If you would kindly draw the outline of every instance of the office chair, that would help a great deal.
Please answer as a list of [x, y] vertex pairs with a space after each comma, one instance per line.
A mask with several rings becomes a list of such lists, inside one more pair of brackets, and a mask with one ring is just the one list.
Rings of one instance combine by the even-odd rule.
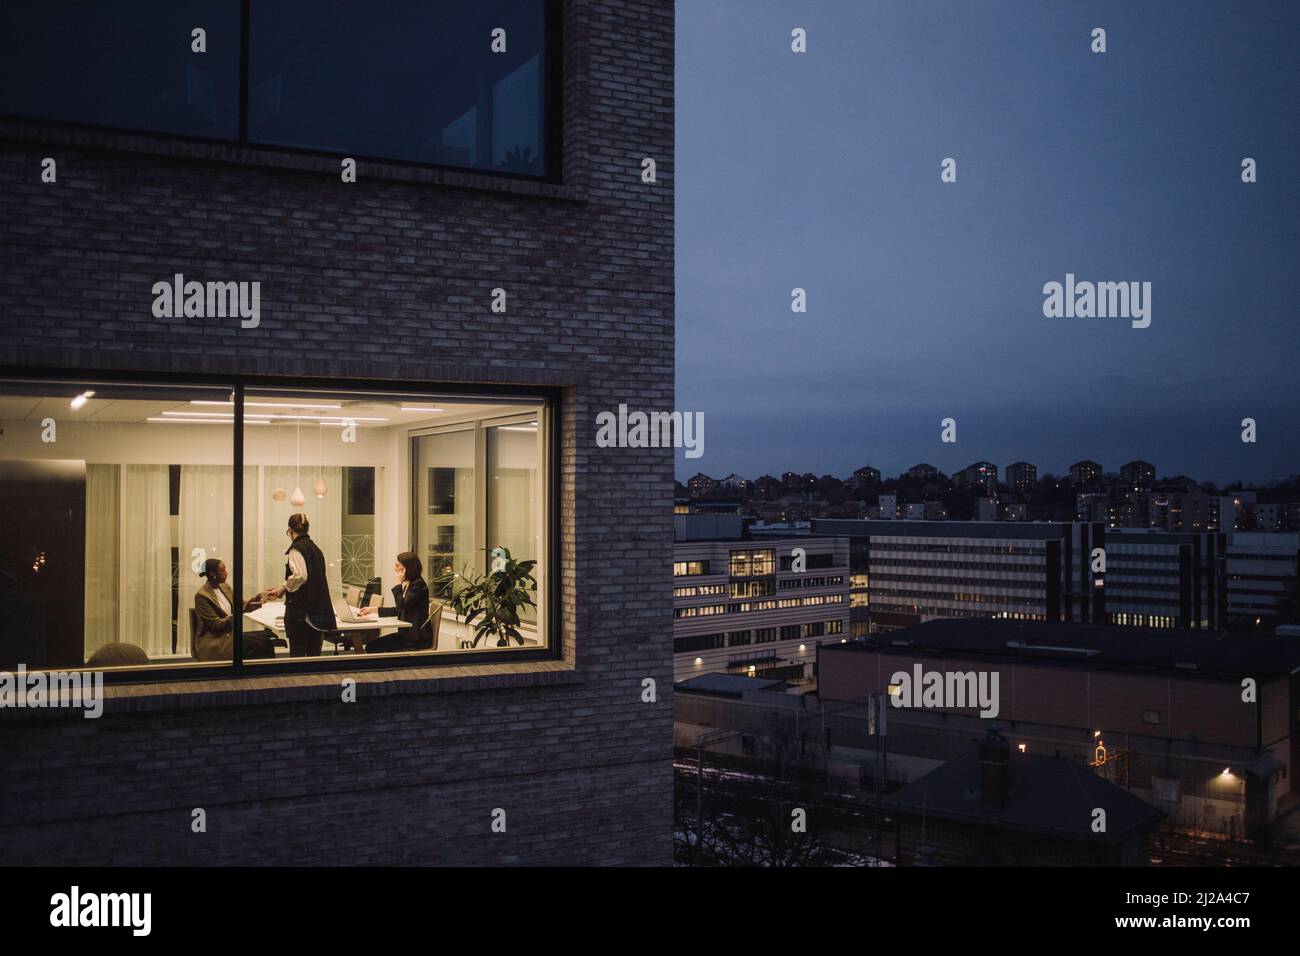
[[361, 600], [357, 602], [357, 606], [363, 607], [368, 605], [372, 596], [384, 594], [383, 590], [381, 578], [375, 577], [369, 580], [365, 587]]
[[334, 645], [334, 654], [337, 655], [339, 646], [345, 644], [351, 649], [352, 644], [352, 640], [345, 632], [334, 629], [324, 629], [317, 627], [308, 617], [306, 620], [308, 627], [322, 635], [323, 640], [332, 642]]
[[97, 649], [86, 662], [86, 666], [96, 669], [123, 666], [143, 666], [152, 663], [146, 651], [137, 645], [123, 642], [111, 642]]
[[440, 602], [431, 601], [431, 611], [426, 625], [430, 626], [431, 642], [430, 649], [437, 651], [442, 613], [446, 605]]

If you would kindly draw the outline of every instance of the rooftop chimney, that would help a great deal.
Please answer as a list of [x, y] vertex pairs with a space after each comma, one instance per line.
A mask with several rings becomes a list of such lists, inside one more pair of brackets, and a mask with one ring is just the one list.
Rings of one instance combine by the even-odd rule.
[[1000, 733], [1000, 727], [995, 725], [989, 729], [988, 735], [979, 745], [980, 777], [980, 801], [1001, 805], [1005, 804], [1009, 788], [1009, 772], [1010, 746]]

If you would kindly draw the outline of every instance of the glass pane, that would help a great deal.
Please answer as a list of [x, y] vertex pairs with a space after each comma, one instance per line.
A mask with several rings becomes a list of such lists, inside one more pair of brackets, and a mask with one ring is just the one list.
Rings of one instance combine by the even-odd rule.
[[416, 440], [416, 473], [417, 553], [422, 556], [434, 587], [434, 597], [445, 601], [450, 595], [453, 583], [446, 575], [466, 576], [483, 572], [483, 556], [478, 552], [476, 526], [475, 432], [472, 428], [422, 436]]
[[[100, 0], [7, 0], [0, 17], [0, 114], [219, 139], [238, 139], [239, 55], [239, 0], [133, 0], [129, 3], [105, 3]], [[204, 29], [206, 52], [194, 52], [193, 29]]]
[[[486, 428], [488, 477], [487, 542], [490, 554], [495, 549], [505, 549], [516, 562], [540, 560], [543, 530], [539, 524], [542, 498], [539, 485], [540, 440], [538, 422], [534, 420]], [[524, 628], [526, 644], [536, 640], [536, 608], [525, 608], [520, 616], [528, 627]], [[533, 600], [538, 601], [537, 590], [533, 589]]]
[[[542, 176], [544, 169], [545, 0], [440, 0], [436, 3], [348, 3], [341, 0], [258, 0], [250, 10], [249, 140], [333, 152]], [[493, 52], [493, 30], [504, 29], [504, 52]]]
[[[249, 661], [342, 654], [449, 653], [475, 649], [475, 633], [452, 598], [483, 579], [489, 547], [485, 531], [491, 524], [508, 547], [530, 557], [543, 553], [540, 537], [545, 507], [539, 460], [538, 404], [365, 392], [248, 389], [245, 407], [245, 463], [250, 474], [245, 515], [254, 523], [246, 538], [247, 593], [259, 602], [245, 617], [245, 656]], [[527, 623], [529, 639], [513, 648], [544, 646], [534, 616]], [[493, 477], [500, 479], [505, 497], [487, 492]], [[497, 643], [479, 640], [477, 650], [497, 649]], [[488, 428], [486, 422], [519, 429]]]
[[[231, 478], [232, 417], [211, 410], [229, 399], [229, 391], [167, 387], [0, 382], [0, 528], [0, 617], [0, 668], [10, 669], [21, 663], [32, 669], [158, 665], [229, 659], [234, 618], [214, 604], [196, 634], [189, 625], [208, 559], [233, 566]], [[195, 639], [211, 653], [199, 654]]]

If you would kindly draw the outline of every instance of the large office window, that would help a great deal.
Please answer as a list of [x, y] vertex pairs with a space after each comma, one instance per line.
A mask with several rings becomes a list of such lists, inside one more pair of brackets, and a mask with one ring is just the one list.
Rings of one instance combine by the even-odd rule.
[[0, 114], [369, 158], [468, 169], [517, 176], [552, 178], [555, 172], [558, 43], [557, 0], [396, 0], [370, 5], [333, 0], [137, 0], [113, 4], [83, 0], [11, 0], [0, 8]]
[[[541, 399], [308, 391], [247, 386], [243, 394], [243, 443], [235, 447], [237, 386], [188, 387], [99, 382], [0, 382], [0, 592], [0, 669], [228, 665], [240, 650], [245, 664], [307, 666], [324, 656], [456, 655], [457, 659], [549, 649], [551, 482], [549, 405]], [[497, 585], [505, 559], [530, 563], [516, 587], [529, 598], [511, 625], [518, 636], [481, 632], [463, 610], [465, 594]]]
[[[371, 392], [333, 392], [251, 388], [245, 394], [245, 469], [257, 473], [253, 496], [246, 497], [245, 514], [258, 513], [257, 535], [245, 537], [245, 565], [258, 567], [256, 584], [246, 591], [263, 604], [250, 615], [245, 647], [250, 662], [344, 654], [457, 654], [547, 647], [546, 604], [544, 407], [538, 402], [486, 401]], [[497, 633], [483, 634], [457, 599], [464, 591], [494, 586], [502, 555], [515, 562], [536, 562], [520, 588], [530, 599], [518, 616], [517, 636], [502, 643]], [[369, 516], [348, 509], [353, 485], [368, 488]], [[324, 576], [318, 587], [298, 582], [303, 566]]]
[[[150, 131], [212, 139], [239, 138], [240, 0], [132, 0], [128, 3], [99, 0], [7, 0], [0, 8], [0, 113], [72, 123]], [[195, 52], [195, 29], [202, 29], [205, 52]]]
[[[189, 614], [202, 581], [198, 576], [208, 558], [224, 562], [230, 574], [240, 570], [233, 553], [232, 422], [219, 417], [182, 422], [175, 413], [229, 398], [229, 390], [101, 384], [0, 383], [0, 528], [0, 636], [0, 668], [64, 669], [132, 664], [164, 665], [197, 660]], [[209, 661], [229, 660], [233, 628], [210, 627], [202, 655]]]

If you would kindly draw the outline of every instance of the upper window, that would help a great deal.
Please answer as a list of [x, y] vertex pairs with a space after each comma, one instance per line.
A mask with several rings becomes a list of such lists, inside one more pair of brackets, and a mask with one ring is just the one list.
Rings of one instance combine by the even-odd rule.
[[260, 0], [251, 5], [248, 136], [251, 142], [536, 176], [545, 175], [546, 10], [538, 0], [440, 0], [436, 3], [355, 4], [341, 0]]
[[550, 630], [550, 423], [546, 401], [522, 397], [409, 395], [366, 391], [325, 392], [247, 387], [243, 409], [243, 442], [235, 443], [236, 406], [232, 386], [187, 387], [99, 382], [0, 382], [0, 606], [0, 670], [231, 663], [242, 640], [242, 659], [252, 666], [342, 656], [511, 654], [554, 647]]
[[519, 176], [553, 179], [558, 88], [552, 77], [558, 60], [555, 0], [396, 0], [379, 6], [328, 0], [138, 0], [126, 5], [74, 0], [10, 0], [0, 38], [0, 114], [329, 153], [344, 156], [462, 168]]
[[[236, 0], [134, 0], [130, 3], [106, 3], [101, 0], [6, 0], [0, 18], [0, 113], [65, 122], [233, 141], [239, 137], [240, 3]], [[202, 28], [204, 53], [195, 52], [194, 30]]]

